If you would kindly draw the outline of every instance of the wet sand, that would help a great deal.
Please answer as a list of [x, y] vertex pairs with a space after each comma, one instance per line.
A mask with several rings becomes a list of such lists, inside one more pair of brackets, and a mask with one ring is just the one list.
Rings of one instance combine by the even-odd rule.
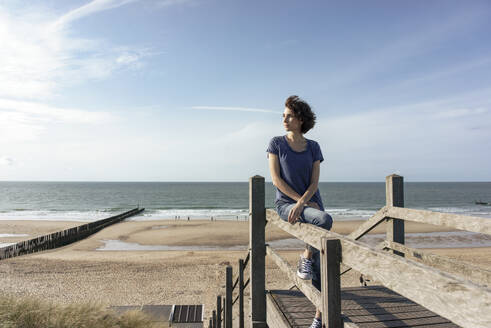
[[[107, 228], [84, 240], [62, 248], [0, 261], [0, 284], [2, 293], [23, 296], [34, 296], [54, 302], [96, 302], [108, 305], [173, 304], [205, 304], [205, 316], [209, 315], [216, 302], [216, 294], [224, 294], [225, 269], [228, 264], [233, 265], [235, 278], [238, 259], [246, 257], [246, 251], [217, 250], [211, 251], [96, 251], [104, 244], [103, 240], [118, 240], [145, 245], [202, 246], [225, 247], [248, 244], [248, 221], [185, 221], [163, 220], [159, 221], [137, 221], [123, 222]], [[78, 225], [78, 222], [14, 221], [0, 221], [0, 234], [30, 234], [26, 239]], [[441, 255], [445, 255], [491, 269], [491, 248], [451, 248], [428, 250]], [[284, 275], [271, 261], [267, 260], [267, 289], [289, 289], [291, 285]], [[353, 231], [362, 221], [339, 221], [334, 223], [333, 231], [343, 234]], [[406, 232], [448, 231], [437, 227], [411, 223], [406, 225]], [[286, 233], [267, 225], [267, 241], [292, 238]], [[342, 286], [358, 286], [360, 274], [352, 271], [342, 276]], [[279, 251], [294, 266], [299, 255], [299, 250]], [[372, 233], [383, 233], [386, 228], [382, 226], [375, 229]], [[0, 242], [8, 242], [14, 238], [0, 238]]]

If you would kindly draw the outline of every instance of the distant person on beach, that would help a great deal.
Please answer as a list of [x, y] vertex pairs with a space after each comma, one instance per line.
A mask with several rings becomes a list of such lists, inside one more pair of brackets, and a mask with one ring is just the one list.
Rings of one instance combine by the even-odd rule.
[[[272, 138], [267, 149], [270, 172], [273, 184], [277, 188], [275, 200], [276, 210], [282, 219], [292, 224], [299, 222], [308, 223], [329, 230], [332, 225], [332, 217], [325, 212], [318, 187], [320, 171], [320, 164], [324, 159], [319, 145], [316, 141], [305, 138], [304, 134], [314, 127], [316, 118], [308, 103], [296, 96], [291, 96], [286, 99], [283, 115], [283, 124], [287, 134], [283, 136], [277, 136]], [[312, 279], [312, 284], [320, 291], [320, 264], [319, 251], [311, 246], [306, 244], [306, 248], [300, 256], [297, 273], [300, 278], [307, 280]], [[317, 309], [311, 328], [322, 328], [321, 317], [321, 312]]]

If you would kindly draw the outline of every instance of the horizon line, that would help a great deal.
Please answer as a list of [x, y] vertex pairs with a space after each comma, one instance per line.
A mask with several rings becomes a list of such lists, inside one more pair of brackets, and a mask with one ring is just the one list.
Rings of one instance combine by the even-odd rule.
[[[157, 180], [159, 181], [151, 180], [0, 180], [0, 183], [5, 182], [64, 182], [62, 183], [71, 182], [75, 182], [80, 183], [84, 182], [89, 183], [248, 183], [248, 180], [201, 180]], [[491, 180], [443, 180], [439, 181], [433, 180], [404, 180], [404, 182], [419, 183], [491, 183]], [[385, 181], [376, 181], [370, 180], [366, 181], [354, 180], [333, 180], [331, 181], [319, 181], [319, 183], [385, 183]], [[265, 183], [272, 183], [272, 180], [265, 180]]]

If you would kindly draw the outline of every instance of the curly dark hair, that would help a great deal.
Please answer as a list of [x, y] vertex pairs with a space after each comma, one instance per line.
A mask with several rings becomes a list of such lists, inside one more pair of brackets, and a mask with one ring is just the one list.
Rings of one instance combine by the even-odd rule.
[[312, 110], [309, 104], [297, 96], [293, 95], [288, 97], [285, 102], [285, 106], [294, 112], [295, 116], [303, 122], [301, 128], [301, 132], [304, 134], [314, 127], [316, 120], [316, 115]]

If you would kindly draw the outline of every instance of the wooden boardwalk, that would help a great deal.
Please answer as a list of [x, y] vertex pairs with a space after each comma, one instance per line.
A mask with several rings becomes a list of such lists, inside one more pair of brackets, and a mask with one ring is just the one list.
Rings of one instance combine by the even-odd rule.
[[[454, 328], [459, 326], [398, 294], [382, 286], [371, 286], [367, 287], [350, 287], [341, 289], [341, 306], [342, 316], [345, 323], [352, 323], [358, 327], [363, 328], [396, 327], [421, 327], [444, 328]], [[270, 328], [291, 327], [309, 327], [315, 314], [315, 307], [302, 292], [295, 290], [270, 290], [267, 295], [267, 323]]]
[[[249, 179], [249, 260], [249, 278], [245, 284], [239, 283], [239, 300], [246, 285], [250, 285], [250, 328], [283, 327], [308, 327], [311, 323], [317, 308], [322, 314], [323, 326], [327, 328], [360, 327], [422, 327], [443, 328], [448, 327], [491, 328], [491, 271], [486, 268], [405, 246], [405, 222], [409, 221], [483, 234], [491, 235], [491, 221], [484, 218], [404, 208], [403, 176], [389, 175], [386, 179], [386, 205], [379, 210], [349, 235], [342, 235], [305, 223], [291, 224], [282, 220], [274, 210], [265, 208], [265, 179], [259, 175]], [[282, 230], [314, 247], [320, 251], [320, 276], [322, 292], [313, 287], [311, 283], [298, 277], [295, 268], [266, 243], [265, 230], [266, 223]], [[225, 328], [232, 328], [232, 280], [232, 268], [227, 266], [227, 277], [225, 303], [225, 320], [221, 319], [221, 302], [217, 296], [217, 310], [213, 312], [209, 325], [212, 328], [221, 328], [222, 321]], [[266, 284], [266, 257], [274, 262], [299, 291], [268, 291]], [[341, 288], [341, 275], [349, 270], [354, 270], [381, 286]], [[381, 223], [385, 223], [386, 239], [375, 247], [358, 240]], [[243, 281], [246, 261], [239, 260], [238, 281]], [[243, 303], [239, 302], [239, 328], [245, 327], [242, 317]], [[341, 265], [349, 268], [341, 274]]]

